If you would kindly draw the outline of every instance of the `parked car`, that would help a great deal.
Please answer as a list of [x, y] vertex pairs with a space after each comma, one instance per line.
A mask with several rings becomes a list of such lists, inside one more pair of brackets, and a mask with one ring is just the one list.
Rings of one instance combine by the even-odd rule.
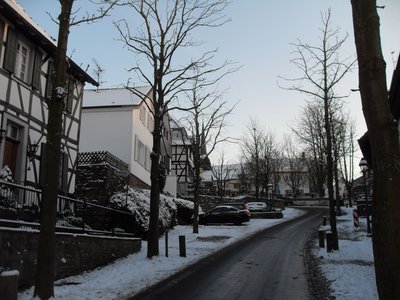
[[210, 210], [205, 213], [199, 215], [199, 224], [206, 225], [210, 223], [232, 223], [236, 225], [240, 225], [244, 222], [248, 222], [250, 219], [250, 214], [248, 210], [240, 210], [235, 207], [227, 205], [221, 205], [223, 206], [218, 206]]
[[267, 206], [265, 202], [248, 202], [247, 205], [248, 209], [250, 212], [254, 212], [267, 211]]

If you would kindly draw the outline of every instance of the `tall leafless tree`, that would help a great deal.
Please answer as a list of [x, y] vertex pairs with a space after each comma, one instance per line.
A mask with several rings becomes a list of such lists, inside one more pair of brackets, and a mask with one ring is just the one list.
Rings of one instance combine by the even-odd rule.
[[194, 170], [194, 212], [193, 233], [198, 233], [198, 218], [200, 191], [201, 173], [201, 168], [210, 155], [214, 151], [218, 144], [226, 142], [232, 142], [232, 139], [226, 135], [224, 131], [228, 125], [227, 118], [232, 112], [235, 106], [230, 106], [226, 100], [223, 100], [223, 92], [219, 92], [214, 85], [219, 79], [228, 74], [234, 70], [229, 70], [214, 79], [206, 79], [202, 77], [196, 77], [193, 81], [192, 89], [184, 93], [192, 108], [186, 112], [186, 115], [182, 121], [191, 136], [191, 145], [193, 150]]
[[334, 166], [332, 132], [330, 117], [332, 103], [348, 96], [346, 95], [342, 96], [335, 93], [335, 89], [339, 83], [351, 70], [355, 62], [351, 58], [343, 59], [339, 58], [339, 51], [346, 41], [349, 35], [345, 35], [343, 38], [339, 38], [340, 28], [334, 29], [332, 27], [330, 9], [328, 12], [322, 15], [321, 44], [315, 46], [299, 41], [293, 45], [296, 49], [295, 53], [296, 57], [291, 61], [303, 74], [298, 78], [283, 78], [294, 83], [288, 89], [302, 93], [314, 99], [317, 99], [323, 103], [324, 127], [326, 138], [326, 158], [327, 184], [329, 201], [330, 219], [330, 224], [333, 240], [332, 246], [335, 251], [339, 249], [336, 221], [334, 190]]
[[[59, 162], [61, 158], [61, 151], [62, 125], [64, 102], [67, 96], [68, 77], [67, 51], [70, 27], [83, 23], [91, 23], [107, 15], [111, 8], [115, 5], [115, 1], [104, 1], [109, 3], [100, 7], [97, 15], [88, 14], [81, 18], [72, 12], [74, 0], [60, 0], [61, 8], [58, 20], [54, 20], [59, 24], [59, 28], [54, 72], [51, 76], [52, 84], [53, 88], [50, 101], [48, 103], [48, 108], [49, 114], [47, 126], [47, 137], [46, 148], [47, 158], [45, 164], [46, 176], [41, 207], [41, 221], [35, 283], [34, 296], [43, 299], [48, 299], [54, 296], [55, 253], [55, 231], [57, 208], [57, 202], [59, 182], [59, 172], [60, 166]], [[92, 3], [102, 4], [102, 1], [93, 1]]]
[[342, 177], [343, 178], [347, 194], [347, 199], [351, 208], [353, 205], [353, 195], [354, 169], [355, 165], [354, 164], [354, 158], [356, 150], [355, 139], [355, 126], [353, 121], [349, 120], [348, 124], [342, 132], [341, 135], [342, 142], [340, 151], [342, 157], [340, 163], [340, 169]]
[[250, 170], [252, 175], [252, 183], [255, 188], [255, 197], [257, 201], [260, 199], [260, 189], [262, 181], [262, 175], [261, 177], [262, 167], [262, 153], [261, 153], [264, 136], [264, 130], [256, 119], [251, 118], [249, 122], [246, 127], [246, 131], [243, 136], [241, 140], [241, 148], [242, 156]]
[[311, 101], [306, 104], [301, 113], [300, 116], [292, 130], [300, 143], [304, 146], [305, 151], [309, 154], [306, 155], [306, 160], [309, 172], [311, 185], [312, 190], [322, 197], [325, 195], [325, 190], [324, 186], [326, 181], [326, 137], [324, 127], [324, 108], [315, 101]]
[[223, 202], [223, 198], [225, 197], [228, 190], [229, 190], [229, 186], [232, 180], [235, 175], [236, 170], [234, 169], [234, 165], [228, 163], [226, 160], [224, 152], [222, 151], [219, 156], [216, 162], [216, 163], [213, 164], [212, 173], [217, 185], [217, 192], [220, 198], [220, 201]]
[[281, 171], [283, 179], [287, 185], [291, 188], [293, 197], [296, 198], [299, 194], [300, 189], [307, 181], [308, 177], [308, 173], [306, 161], [304, 154], [304, 152], [300, 151], [294, 144], [290, 136], [286, 136], [283, 147], [283, 163]]
[[351, 0], [352, 7], [355, 41], [357, 52], [359, 72], [359, 85], [364, 116], [367, 124], [369, 141], [371, 150], [373, 173], [373, 246], [375, 262], [375, 269], [379, 298], [383, 300], [392, 299], [400, 299], [400, 258], [399, 254], [400, 226], [398, 219], [400, 212], [400, 148], [398, 123], [393, 121], [393, 117], [389, 106], [385, 71], [386, 65], [382, 54], [380, 37], [379, 20], [376, 5], [376, 0]]
[[[224, 0], [208, 0], [202, 1], [180, 0], [168, 0], [164, 1], [152, 0], [126, 0], [126, 8], [132, 10], [134, 19], [139, 18], [143, 25], [139, 28], [131, 28], [127, 19], [115, 23], [121, 39], [125, 46], [137, 56], [143, 58], [143, 64], [138, 63], [130, 69], [139, 79], [152, 87], [152, 93], [149, 100], [152, 105], [149, 109], [152, 113], [154, 118], [153, 145], [151, 156], [151, 178], [150, 215], [147, 254], [148, 259], [159, 254], [159, 216], [160, 180], [159, 176], [160, 160], [160, 142], [164, 115], [173, 109], [182, 108], [176, 101], [180, 93], [190, 90], [189, 82], [194, 79], [216, 70], [208, 65], [216, 51], [205, 52], [198, 57], [192, 57], [188, 48], [200, 45], [193, 40], [193, 35], [197, 29], [209, 29], [223, 25], [227, 20], [223, 12], [228, 3]], [[133, 85], [128, 83], [127, 88], [142, 98], [147, 98]], [[181, 57], [187, 57], [188, 61], [182, 61]]]
[[278, 151], [278, 143], [273, 133], [267, 131], [260, 125], [258, 120], [251, 117], [241, 140], [241, 158], [245, 163], [244, 165], [248, 171], [248, 180], [251, 180], [252, 185], [255, 187], [255, 196], [258, 201], [263, 194], [266, 195], [268, 191], [268, 185], [273, 182], [273, 174], [277, 174], [276, 170], [278, 167], [279, 158]]

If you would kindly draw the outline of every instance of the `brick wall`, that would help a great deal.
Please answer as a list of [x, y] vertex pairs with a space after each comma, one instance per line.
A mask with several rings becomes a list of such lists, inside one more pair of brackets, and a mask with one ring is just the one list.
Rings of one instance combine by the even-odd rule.
[[[56, 235], [56, 279], [63, 278], [81, 273], [109, 263], [119, 258], [124, 257], [132, 253], [140, 251], [141, 247], [141, 240], [136, 238], [102, 237], [74, 234], [66, 234], [60, 233]], [[8, 229], [2, 228], [0, 231], [0, 269], [8, 269], [17, 270], [20, 272], [19, 281], [19, 288], [25, 288], [34, 285], [35, 268], [37, 255], [39, 232], [35, 231], [19, 231], [15, 229]]]

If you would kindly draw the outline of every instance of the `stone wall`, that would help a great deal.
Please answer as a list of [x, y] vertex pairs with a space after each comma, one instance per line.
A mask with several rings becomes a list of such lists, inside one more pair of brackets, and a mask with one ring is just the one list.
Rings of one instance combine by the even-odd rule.
[[150, 189], [150, 187], [131, 173], [129, 175], [129, 181], [121, 176], [117, 176], [115, 168], [105, 162], [104, 164], [90, 165], [80, 165], [77, 169], [77, 173], [76, 196], [83, 201], [83, 197], [88, 201], [100, 205], [107, 206], [110, 197], [117, 191], [122, 191], [127, 182], [128, 181], [130, 186], [142, 189]]
[[[74, 234], [56, 233], [56, 271], [55, 278], [59, 279], [74, 275], [108, 264], [117, 259], [141, 250], [141, 240], [137, 238], [103, 237]], [[17, 270], [20, 272], [19, 281], [19, 288], [24, 288], [34, 285], [34, 280], [38, 245], [39, 231], [22, 231], [15, 229], [0, 228], [0, 270]]]

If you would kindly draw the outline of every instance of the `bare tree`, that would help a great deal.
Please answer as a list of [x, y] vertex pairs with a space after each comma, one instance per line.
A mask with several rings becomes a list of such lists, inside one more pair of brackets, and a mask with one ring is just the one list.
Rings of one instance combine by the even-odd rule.
[[[196, 58], [191, 57], [187, 49], [200, 44], [194, 42], [191, 35], [198, 29], [210, 28], [220, 26], [228, 20], [223, 13], [227, 0], [192, 1], [188, 0], [170, 0], [166, 1], [148, 0], [126, 0], [126, 6], [133, 11], [135, 18], [139, 17], [143, 23], [141, 27], [132, 31], [127, 20], [125, 19], [115, 23], [121, 39], [125, 46], [136, 55], [144, 59], [145, 65], [138, 63], [130, 69], [141, 80], [152, 87], [152, 92], [149, 98], [152, 107], [148, 107], [154, 118], [153, 143], [151, 158], [151, 173], [150, 216], [148, 240], [147, 257], [150, 258], [159, 254], [159, 232], [158, 228], [159, 218], [159, 201], [160, 187], [159, 176], [160, 154], [160, 142], [163, 125], [163, 116], [170, 110], [180, 107], [176, 101], [180, 93], [190, 90], [189, 81], [215, 71], [209, 64], [216, 51], [207, 52]], [[128, 82], [127, 88], [142, 98], [148, 98], [134, 86]], [[177, 59], [179, 55], [188, 58], [188, 63]]]
[[297, 48], [295, 52], [297, 57], [291, 61], [302, 73], [301, 77], [292, 79], [284, 78], [294, 83], [289, 89], [305, 94], [323, 103], [324, 128], [326, 137], [326, 159], [327, 181], [330, 216], [330, 224], [333, 240], [332, 247], [334, 251], [339, 249], [338, 237], [337, 232], [333, 182], [334, 178], [334, 164], [332, 134], [332, 127], [330, 121], [330, 116], [332, 103], [348, 96], [343, 96], [337, 95], [334, 91], [338, 84], [352, 68], [354, 61], [349, 58], [340, 60], [339, 51], [348, 38], [347, 34], [343, 38], [339, 38], [339, 28], [332, 29], [330, 10], [322, 16], [321, 41], [321, 45], [314, 46], [300, 41], [293, 45]]
[[239, 166], [240, 164], [240, 170], [238, 174], [238, 178], [240, 182], [240, 193], [249, 193], [249, 192], [251, 189], [251, 181], [252, 183], [251, 177], [252, 177], [249, 164], [247, 163], [243, 157], [244, 156], [241, 156]]
[[249, 179], [250, 179], [255, 188], [255, 196], [258, 201], [263, 194], [267, 195], [268, 190], [268, 186], [272, 181], [272, 176], [275, 170], [278, 166], [278, 143], [273, 133], [265, 131], [256, 119], [251, 118], [244, 134], [241, 140], [241, 149], [242, 157], [248, 170]]
[[352, 191], [353, 191], [354, 173], [354, 157], [356, 149], [354, 137], [355, 133], [355, 127], [354, 122], [350, 122], [342, 132], [342, 136], [341, 138], [343, 141], [341, 145], [341, 149], [340, 150], [342, 158], [340, 162], [340, 169], [347, 193], [348, 202], [350, 207], [352, 207], [352, 200], [353, 196]]
[[400, 212], [400, 167], [400, 148], [398, 123], [393, 121], [393, 117], [389, 105], [385, 71], [386, 65], [382, 54], [380, 38], [379, 21], [376, 5], [376, 0], [352, 0], [353, 23], [359, 70], [359, 85], [364, 116], [367, 124], [372, 161], [368, 162], [373, 168], [373, 246], [375, 262], [375, 269], [379, 298], [383, 300], [390, 299], [400, 299], [400, 258], [399, 254], [400, 226], [398, 219]]
[[293, 197], [295, 198], [298, 196], [300, 189], [307, 181], [308, 177], [307, 166], [304, 154], [304, 152], [299, 151], [294, 145], [292, 139], [288, 136], [287, 136], [284, 143], [283, 160], [282, 175], [283, 179], [287, 185], [291, 188]]
[[260, 189], [262, 181], [261, 173], [262, 161], [262, 156], [261, 152], [262, 148], [262, 144], [264, 137], [264, 130], [256, 119], [251, 118], [249, 123], [246, 127], [246, 132], [243, 136], [241, 140], [241, 148], [242, 156], [244, 159], [252, 174], [252, 183], [255, 188], [255, 194], [256, 200], [260, 200]]
[[217, 191], [221, 201], [221, 203], [226, 195], [226, 193], [229, 189], [229, 186], [235, 174], [236, 170], [235, 170], [233, 165], [229, 164], [225, 159], [225, 155], [223, 151], [222, 151], [217, 161], [213, 166], [212, 171], [213, 177], [214, 177], [217, 184]]
[[[200, 190], [200, 183], [201, 179], [200, 174], [201, 168], [208, 159], [209, 155], [213, 152], [218, 144], [232, 141], [232, 139], [224, 134], [225, 127], [228, 126], [227, 118], [232, 112], [235, 106], [229, 106], [226, 100], [223, 100], [223, 93], [212, 87], [221, 77], [220, 76], [215, 79], [210, 81], [200, 77], [194, 78], [192, 88], [189, 92], [185, 92], [187, 98], [191, 105], [192, 109], [187, 111], [186, 116], [182, 121], [191, 136], [193, 153], [194, 167], [194, 212], [193, 233], [198, 233], [198, 217]], [[222, 74], [227, 75], [231, 71], [228, 71]]]
[[[57, 201], [59, 182], [59, 174], [60, 164], [56, 163], [61, 160], [61, 149], [62, 125], [64, 102], [67, 96], [68, 77], [67, 75], [68, 67], [66, 54], [70, 27], [76, 25], [83, 23], [91, 23], [107, 15], [111, 8], [115, 5], [115, 1], [106, 1], [108, 4], [99, 8], [98, 15], [87, 15], [81, 18], [73, 14], [72, 11], [74, 0], [60, 0], [61, 10], [58, 19], [59, 29], [55, 62], [55, 70], [51, 77], [53, 89], [51, 95], [51, 99], [48, 103], [48, 108], [49, 114], [47, 126], [48, 131], [47, 136], [46, 148], [47, 158], [45, 164], [46, 176], [47, 180], [44, 186], [43, 196], [41, 206], [41, 221], [37, 264], [34, 295], [42, 299], [48, 299], [54, 296], [55, 253], [55, 232], [57, 205]], [[99, 5], [102, 1], [97, 2]]]
[[304, 107], [299, 119], [296, 121], [296, 125], [292, 129], [300, 143], [301, 143], [308, 154], [306, 157], [310, 178], [312, 190], [322, 197], [325, 195], [325, 190], [324, 186], [326, 181], [326, 137], [324, 128], [323, 107], [319, 103], [314, 101], [315, 102], [310, 102]]

